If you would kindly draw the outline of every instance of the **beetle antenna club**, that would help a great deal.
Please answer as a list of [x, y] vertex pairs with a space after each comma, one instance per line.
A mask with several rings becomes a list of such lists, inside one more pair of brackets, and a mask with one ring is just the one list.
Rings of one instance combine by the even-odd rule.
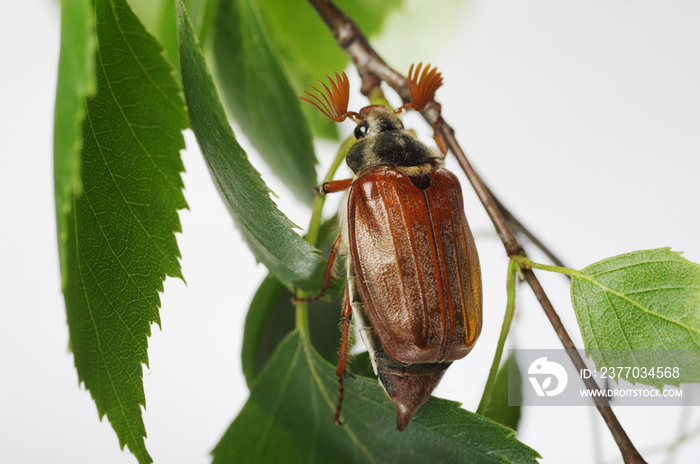
[[[411, 107], [420, 112], [433, 98], [435, 93], [442, 85], [443, 81], [442, 74], [428, 64], [421, 74], [422, 63], [418, 63], [414, 73], [414, 65], [409, 68], [408, 79], [407, 78], [409, 92], [412, 102], [401, 107], [397, 111], [405, 107]], [[435, 142], [443, 155], [447, 155], [447, 148], [443, 136], [437, 130], [437, 124], [440, 119], [439, 117], [433, 126]], [[437, 103], [433, 103], [437, 106], [438, 114], [441, 112], [441, 106]]]
[[349, 83], [347, 75], [343, 72], [341, 76], [335, 71], [335, 82], [330, 76], [326, 75], [330, 85], [330, 89], [325, 83], [320, 80], [317, 81], [323, 86], [325, 92], [320, 91], [318, 88], [312, 86], [312, 89], [322, 97], [323, 101], [316, 95], [308, 91], [304, 92], [313, 99], [305, 97], [299, 97], [303, 100], [312, 104], [324, 114], [328, 118], [336, 122], [343, 122], [347, 117], [356, 118], [358, 115], [356, 113], [347, 111], [349, 100]]
[[408, 86], [413, 108], [417, 111], [420, 111], [432, 100], [437, 89], [441, 87], [443, 82], [442, 74], [428, 64], [421, 74], [422, 63], [419, 63], [413, 74], [414, 68], [413, 64], [409, 69], [408, 78]]
[[352, 178], [325, 182], [320, 191], [324, 193], [347, 191], [340, 214], [341, 232], [329, 257], [321, 295], [330, 284], [333, 264], [339, 252], [346, 253], [347, 279], [342, 311], [341, 345], [336, 373], [339, 393], [334, 422], [339, 423], [344, 393], [343, 378], [345, 374], [351, 319], [358, 328], [380, 383], [397, 410], [397, 430], [404, 430], [416, 410], [426, 401], [451, 363], [466, 356], [474, 345], [481, 331], [482, 319], [481, 271], [474, 241], [464, 211], [461, 187], [456, 176], [444, 168], [444, 156], [436, 150], [429, 148], [404, 127], [399, 113], [406, 108], [421, 110], [432, 100], [436, 90], [442, 85], [442, 76], [435, 68], [411, 65], [408, 82], [412, 102], [395, 111], [382, 105], [367, 106], [358, 113], [347, 111], [349, 88], [346, 74], [328, 79], [330, 86], [321, 82], [325, 92], [314, 88], [318, 96], [309, 92], [302, 99], [312, 104], [330, 119], [340, 122], [349, 117], [358, 123], [354, 133], [356, 141], [346, 155], [346, 163], [354, 174]]

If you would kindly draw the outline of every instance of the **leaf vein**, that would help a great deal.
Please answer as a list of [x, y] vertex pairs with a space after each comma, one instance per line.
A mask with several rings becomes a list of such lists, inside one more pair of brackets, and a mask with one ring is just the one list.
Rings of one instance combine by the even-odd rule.
[[[329, 407], [333, 410], [333, 403], [327, 393], [314, 363], [313, 355], [310, 340], [308, 340], [306, 336], [301, 336], [301, 341], [309, 368], [312, 375], [311, 376], [319, 391], [320, 391]], [[368, 461], [374, 463], [376, 461], [369, 451], [354, 433], [348, 424], [344, 424], [343, 429], [348, 436], [358, 449], [364, 454]]]
[[261, 435], [256, 448], [255, 459], [256, 462], [261, 462], [264, 450], [266, 449], [271, 434], [272, 428], [281, 409], [284, 402], [284, 394], [287, 390], [289, 383], [292, 379], [292, 375], [299, 360], [300, 348], [302, 347], [297, 347], [290, 363], [289, 364], [278, 390], [278, 394], [275, 398], [275, 402]]
[[[158, 242], [154, 237], [147, 229], [138, 216], [131, 207], [131, 204], [124, 194], [119, 184], [116, 180], [116, 176], [112, 170], [105, 154], [104, 149], [96, 135], [92, 119], [93, 115], [88, 106], [86, 118], [90, 127], [90, 131], [93, 135], [94, 140], [106, 169], [109, 173], [116, 189], [138, 225], [148, 238], [154, 244], [164, 261], [169, 261], [167, 253], [159, 246]], [[119, 104], [110, 86], [110, 91], [115, 103], [119, 108]], [[122, 115], [128, 125], [128, 119], [122, 111]], [[157, 167], [157, 169], [165, 179], [165, 174]], [[143, 145], [139, 144], [146, 154], [148, 154]], [[103, 230], [103, 235], [109, 244], [110, 242], [105, 235]], [[154, 165], [153, 159], [149, 154], [149, 158]], [[138, 137], [132, 132], [138, 143]], [[116, 258], [120, 256], [115, 254]]]
[[679, 326], [694, 334], [700, 335], [700, 330], [691, 327], [679, 321], [667, 317], [641, 305], [641, 304], [629, 297], [624, 293], [618, 291], [605, 285], [600, 281], [590, 278], [588, 275], [578, 272], [573, 275], [598, 287], [605, 292], [611, 293], [627, 301], [640, 310], [651, 315], [653, 315], [665, 321]]
[[[83, 270], [81, 264], [80, 248], [78, 230], [77, 215], [74, 214], [75, 241], [76, 243], [76, 261], [82, 290], [94, 334], [97, 346], [97, 350], [104, 365], [108, 380], [114, 394], [114, 397], [118, 403], [119, 409], [133, 442], [138, 443], [139, 434], [135, 433], [125, 413], [125, 409], [123, 405], [110, 370], [106, 368], [107, 364], [100, 340], [100, 334], [95, 321], [94, 314], [90, 300], [87, 294]], [[75, 201], [75, 191], [74, 189], [73, 200], [73, 211], [77, 211]]]
[[[100, 43], [98, 38], [96, 53], [99, 59], [100, 67], [102, 68], [109, 91], [112, 98], [129, 129], [134, 139], [151, 162], [155, 170], [159, 173], [172, 189], [179, 191], [180, 187], [174, 184], [172, 180], [164, 173], [160, 167], [154, 160], [153, 156], [150, 152], [143, 144], [139, 136], [134, 132], [132, 124], [124, 111], [124, 106], [117, 98], [112, 86], [114, 82], [109, 79], [102, 56]], [[150, 74], [146, 70], [131, 46], [130, 42], [126, 38], [116, 11], [116, 7], [113, 0], [109, 1], [114, 16], [115, 22], [124, 39], [124, 43], [131, 53], [146, 79], [151, 83], [157, 92], [161, 94], [168, 103], [179, 113], [183, 111], [163, 91], [161, 87], [154, 82]]]

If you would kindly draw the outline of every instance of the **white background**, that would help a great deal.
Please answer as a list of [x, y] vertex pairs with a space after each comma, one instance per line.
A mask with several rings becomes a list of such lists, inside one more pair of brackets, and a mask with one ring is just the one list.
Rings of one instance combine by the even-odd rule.
[[[406, 71], [410, 62], [423, 60], [440, 66], [446, 83], [438, 93], [445, 115], [476, 168], [501, 199], [575, 269], [606, 257], [632, 250], [669, 246], [700, 263], [698, 204], [700, 152], [700, 3], [692, 0], [670, 2], [617, 0], [576, 2], [476, 0], [455, 10], [451, 2], [409, 2], [409, 12], [393, 16], [385, 36], [376, 40], [377, 49], [398, 69]], [[0, 160], [0, 196], [3, 205], [0, 232], [0, 463], [134, 463], [132, 455], [119, 450], [117, 439], [107, 421], [100, 422], [90, 395], [79, 385], [68, 343], [56, 248], [52, 174], [52, 119], [59, 44], [58, 2], [47, 0], [5, 2], [0, 19]], [[150, 368], [145, 368], [147, 447], [157, 463], [207, 463], [208, 454], [247, 398], [239, 357], [246, 307], [265, 272], [243, 245], [214, 188], [190, 133], [184, 153], [186, 196], [191, 210], [180, 212], [184, 232], [178, 238], [187, 285], [173, 279], [166, 280], [161, 312], [163, 331], [154, 326], [150, 344]], [[489, 222], [465, 180], [466, 210], [480, 250], [485, 290], [485, 325], [480, 341], [470, 356], [452, 366], [436, 393], [475, 409], [497, 339], [504, 308], [506, 258]], [[591, 408], [525, 408], [518, 437], [544, 455], [544, 462], [619, 462], [619, 455], [603, 423]], [[664, 450], [681, 430], [695, 432], [679, 449], [675, 462], [693, 462], [700, 452], [699, 408], [656, 408], [616, 409], [624, 427], [649, 462], [670, 462]], [[520, 285], [514, 344], [521, 348], [556, 348], [561, 345], [527, 287]], [[564, 279], [559, 276], [541, 277], [576, 345], [582, 346]], [[297, 224], [306, 224], [309, 216], [251, 153], [251, 158], [280, 197], [279, 205]], [[324, 145], [318, 156], [329, 160], [334, 148]], [[418, 133], [427, 136], [430, 130], [417, 122]], [[365, 104], [355, 96], [350, 104]]]

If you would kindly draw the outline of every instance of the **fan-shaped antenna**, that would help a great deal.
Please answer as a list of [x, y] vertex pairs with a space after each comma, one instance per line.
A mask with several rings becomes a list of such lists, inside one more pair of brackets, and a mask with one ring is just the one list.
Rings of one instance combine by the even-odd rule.
[[437, 68], [431, 68], [430, 63], [425, 67], [421, 74], [422, 62], [417, 65], [414, 75], [414, 66], [411, 64], [408, 75], [408, 87], [411, 98], [412, 106], [416, 111], [420, 111], [432, 100], [434, 95], [438, 88], [442, 86], [443, 77], [441, 73], [437, 71]]
[[327, 117], [332, 120], [338, 122], [344, 121], [348, 116], [353, 117], [355, 113], [347, 111], [349, 99], [349, 83], [347, 75], [343, 72], [341, 76], [335, 71], [335, 82], [330, 76], [326, 75], [330, 85], [330, 87], [320, 80], [317, 81], [323, 86], [325, 93], [317, 88], [312, 86], [312, 88], [319, 96], [307, 91], [304, 92], [311, 98], [303, 97], [299, 97], [303, 100], [312, 104]]

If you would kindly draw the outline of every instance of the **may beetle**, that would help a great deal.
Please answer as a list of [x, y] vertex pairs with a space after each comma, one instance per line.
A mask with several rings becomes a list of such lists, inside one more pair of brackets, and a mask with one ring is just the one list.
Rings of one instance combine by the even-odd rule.
[[347, 154], [346, 162], [354, 174], [352, 179], [330, 181], [320, 188], [321, 194], [348, 190], [341, 210], [341, 232], [329, 256], [324, 289], [330, 284], [332, 267], [338, 252], [347, 255], [347, 282], [342, 312], [342, 332], [340, 354], [336, 373], [339, 384], [339, 399], [334, 421], [339, 425], [351, 318], [355, 320], [380, 383], [397, 409], [397, 430], [404, 430], [412, 415], [428, 398], [451, 363], [468, 355], [480, 334], [482, 322], [482, 294], [480, 266], [474, 240], [465, 216], [461, 187], [455, 175], [444, 168], [444, 152], [429, 148], [403, 127], [400, 111], [410, 108], [420, 111], [431, 101], [435, 92], [442, 84], [442, 75], [428, 65], [421, 75], [419, 63], [414, 76], [412, 65], [408, 77], [411, 102], [396, 110], [379, 105], [366, 106], [358, 113], [347, 111], [349, 89], [348, 76], [335, 74], [335, 81], [328, 76], [330, 87], [322, 82], [325, 92], [313, 88], [321, 98], [310, 92], [302, 99], [311, 103], [332, 120], [340, 122], [349, 117], [358, 124], [354, 133], [357, 140]]

